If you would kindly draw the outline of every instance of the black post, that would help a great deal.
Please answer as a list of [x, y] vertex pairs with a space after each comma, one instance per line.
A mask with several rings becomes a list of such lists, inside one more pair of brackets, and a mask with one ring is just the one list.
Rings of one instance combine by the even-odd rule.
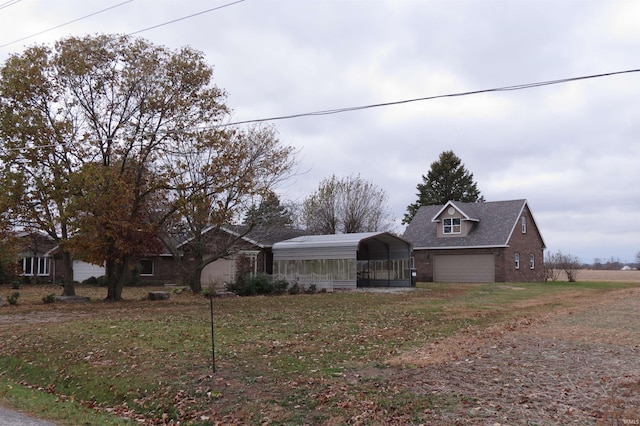
[[214, 328], [213, 302], [213, 295], [210, 295], [210, 307], [211, 325], [211, 329], [212, 351], [212, 369], [214, 374], [216, 373], [215, 352]]

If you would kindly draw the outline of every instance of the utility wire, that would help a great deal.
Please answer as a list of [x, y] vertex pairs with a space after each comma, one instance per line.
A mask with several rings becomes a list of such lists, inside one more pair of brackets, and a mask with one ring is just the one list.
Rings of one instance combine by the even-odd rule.
[[0, 4], [0, 9], [3, 9], [15, 4], [19, 3], [22, 0], [9, 0], [5, 2]]
[[184, 20], [190, 18], [207, 13], [224, 8], [246, 1], [247, 0], [239, 0], [229, 3], [196, 13], [169, 21], [149, 27], [129, 33], [128, 35], [132, 35], [136, 34], [167, 25]]
[[118, 7], [131, 2], [134, 0], [126, 0], [126, 1], [90, 14], [81, 17], [56, 26], [22, 38], [13, 41], [2, 45], [0, 45], [0, 48], [2, 48], [16, 43], [42, 34], [59, 28], [85, 19], [107, 11]]
[[366, 105], [325, 110], [265, 118], [232, 122], [220, 125], [210, 126], [211, 127], [225, 127], [235, 125], [273, 121], [284, 120], [303, 117], [329, 115], [361, 110], [397, 105], [443, 98], [460, 97], [486, 93], [497, 92], [521, 90], [551, 85], [560, 84], [576, 81], [606, 77], [617, 75], [640, 72], [640, 69], [631, 69], [629, 70], [619, 71], [553, 80], [487, 89], [424, 97]]
[[[259, 119], [239, 121], [220, 124], [202, 126], [198, 129], [203, 130], [239, 125], [291, 119], [295, 118], [319, 116], [337, 114], [341, 113], [390, 106], [446, 98], [461, 97], [487, 93], [521, 90], [551, 85], [561, 84], [571, 82], [640, 72], [640, 69], [631, 69], [629, 70], [617, 71], [583, 76], [523, 84], [471, 91], [430, 96], [403, 100], [359, 106], [341, 108], [280, 116]], [[69, 143], [64, 144], [55, 144], [32, 147], [37, 149], [68, 145]], [[30, 148], [10, 148], [6, 151], [22, 150]]]

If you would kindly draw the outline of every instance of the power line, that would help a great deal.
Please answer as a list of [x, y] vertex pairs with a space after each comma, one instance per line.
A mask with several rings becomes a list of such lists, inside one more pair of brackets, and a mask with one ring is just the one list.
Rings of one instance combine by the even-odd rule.
[[15, 4], [19, 3], [22, 0], [9, 0], [3, 3], [0, 3], [0, 9], [3, 9]]
[[271, 121], [276, 121], [303, 117], [329, 115], [368, 109], [425, 101], [446, 98], [467, 96], [486, 93], [521, 90], [551, 85], [566, 83], [576, 81], [640, 72], [640, 69], [631, 69], [629, 70], [619, 71], [597, 74], [575, 77], [509, 86], [471, 91], [424, 97], [366, 105], [325, 110], [265, 118], [232, 122], [221, 125], [211, 126], [212, 127], [226, 127], [234, 125], [257, 123]]
[[13, 41], [2, 45], [0, 45], [0, 48], [2, 48], [13, 44], [42, 34], [59, 28], [99, 14], [118, 7], [131, 2], [134, 0], [126, 0], [126, 1], [90, 14], [81, 17], [56, 26], [39, 32]]
[[[204, 126], [200, 127], [199, 130], [204, 130], [246, 124], [268, 122], [304, 117], [322, 116], [375, 108], [446, 98], [460, 97], [488, 93], [521, 90], [539, 87], [566, 83], [571, 82], [640, 72], [640, 69], [632, 69], [628, 70], [618, 71], [582, 76], [523, 84], [471, 91], [461, 92], [423, 97], [396, 101], [358, 106], [324, 110], [258, 119], [233, 122]], [[32, 148], [45, 148], [68, 145], [69, 143], [59, 144], [45, 145]], [[22, 150], [31, 148], [8, 148], [7, 151]]]
[[246, 1], [247, 0], [239, 0], [229, 3], [196, 13], [169, 21], [149, 27], [129, 33], [128, 35], [132, 35], [136, 34], [167, 25], [184, 20], [190, 18], [207, 13], [224, 8]]

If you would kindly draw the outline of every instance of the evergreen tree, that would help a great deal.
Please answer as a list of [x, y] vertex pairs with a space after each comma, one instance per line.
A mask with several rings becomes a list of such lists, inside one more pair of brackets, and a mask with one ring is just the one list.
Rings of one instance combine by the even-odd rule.
[[293, 223], [293, 214], [289, 208], [281, 204], [279, 197], [273, 191], [268, 191], [258, 205], [251, 206], [246, 213], [244, 223], [248, 225], [284, 226], [291, 226]]
[[468, 171], [464, 166], [460, 158], [456, 156], [453, 151], [445, 151], [440, 154], [439, 159], [431, 164], [431, 168], [426, 176], [422, 176], [423, 182], [417, 185], [418, 195], [417, 201], [407, 207], [407, 212], [404, 217], [403, 224], [407, 224], [411, 222], [416, 213], [421, 206], [432, 205], [439, 205], [444, 204], [449, 201], [472, 202], [483, 202], [484, 198], [480, 193], [473, 179], [473, 174]]

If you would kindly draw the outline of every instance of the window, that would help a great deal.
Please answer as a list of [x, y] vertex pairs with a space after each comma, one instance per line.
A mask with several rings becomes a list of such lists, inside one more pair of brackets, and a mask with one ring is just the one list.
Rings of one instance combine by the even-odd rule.
[[515, 269], [519, 269], [520, 267], [520, 257], [519, 253], [515, 253], [514, 259], [515, 261]]
[[33, 258], [29, 257], [27, 257], [22, 259], [21, 263], [23, 274], [23, 275], [28, 276], [33, 276]]
[[25, 276], [48, 276], [50, 273], [50, 257], [26, 257], [21, 259], [22, 275]]
[[534, 269], [535, 267], [535, 258], [534, 254], [530, 254], [530, 269]]
[[50, 259], [46, 257], [42, 258], [38, 258], [38, 275], [41, 276], [47, 276], [49, 275], [49, 271]]
[[141, 268], [140, 273], [141, 276], [150, 276], [154, 275], [154, 264], [153, 260], [147, 259], [142, 259], [141, 258], [140, 263]]
[[523, 235], [525, 232], [526, 234], [526, 218], [527, 217], [523, 216], [521, 218], [521, 225]]
[[461, 233], [461, 219], [459, 218], [445, 218], [443, 221], [443, 233], [446, 234], [457, 234]]

